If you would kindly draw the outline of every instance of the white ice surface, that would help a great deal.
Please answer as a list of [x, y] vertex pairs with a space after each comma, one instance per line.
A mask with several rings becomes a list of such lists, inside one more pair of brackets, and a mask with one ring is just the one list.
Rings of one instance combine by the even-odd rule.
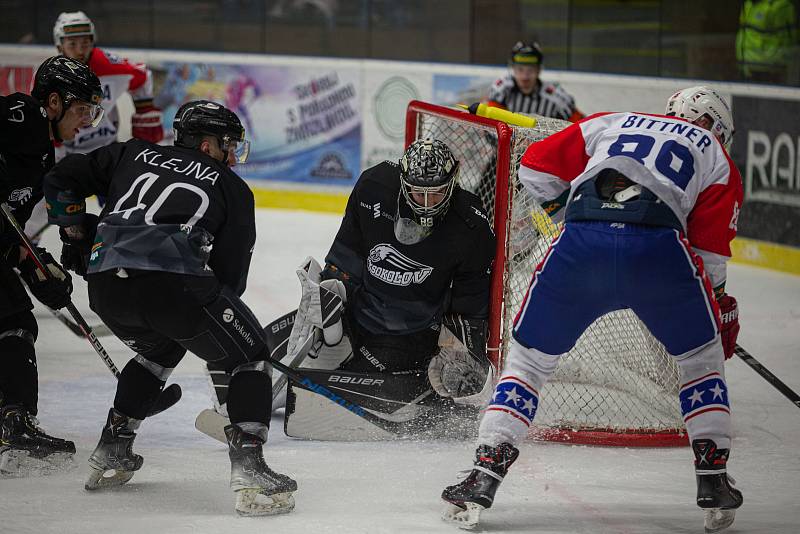
[[[40, 373], [40, 417], [44, 429], [77, 442], [77, 468], [67, 473], [30, 479], [0, 479], [0, 533], [183, 533], [242, 534], [251, 532], [410, 533], [458, 532], [440, 519], [442, 487], [456, 481], [456, 473], [471, 466], [473, 442], [326, 443], [297, 441], [284, 437], [281, 418], [274, 419], [265, 455], [271, 466], [296, 478], [299, 486], [296, 510], [289, 515], [260, 518], [238, 518], [233, 511], [234, 496], [228, 487], [229, 464], [225, 447], [193, 429], [195, 415], [210, 404], [199, 360], [189, 354], [172, 377], [183, 387], [184, 397], [175, 407], [143, 424], [134, 449], [145, 457], [145, 464], [128, 485], [112, 491], [90, 493], [83, 490], [88, 456], [95, 445], [114, 393], [114, 379], [84, 340], [73, 335], [39, 307], [40, 332], [37, 350]], [[694, 503], [694, 478], [689, 449], [623, 449], [527, 443], [498, 494], [495, 506], [484, 513], [483, 532], [596, 533], [702, 533], [702, 514]], [[729, 466], [746, 498], [730, 533], [800, 533], [800, 411], [737, 358], [726, 364], [732, 400], [735, 439]], [[800, 278], [734, 264], [730, 269], [728, 289], [740, 302], [742, 331], [739, 342], [793, 389], [800, 392]], [[322, 260], [338, 227], [339, 217], [302, 212], [262, 211], [258, 214], [260, 235], [245, 299], [264, 324], [297, 305], [300, 290], [293, 271], [309, 253]], [[131, 354], [124, 345], [108, 337], [101, 340], [121, 369]], [[75, 301], [91, 323], [97, 320], [86, 304], [85, 287], [77, 288]], [[45, 242], [58, 239], [51, 230]]]

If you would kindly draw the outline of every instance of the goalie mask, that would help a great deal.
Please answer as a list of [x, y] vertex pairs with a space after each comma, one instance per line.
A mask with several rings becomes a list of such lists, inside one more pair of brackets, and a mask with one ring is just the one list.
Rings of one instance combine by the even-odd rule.
[[[210, 101], [198, 100], [186, 103], [178, 109], [173, 122], [173, 127], [175, 134], [175, 145], [190, 148], [198, 148], [203, 140], [203, 136], [212, 136], [218, 139], [220, 149], [227, 155], [232, 149], [236, 163], [245, 163], [248, 157], [250, 148], [249, 141], [245, 139], [245, 130], [236, 114], [219, 104]], [[227, 159], [221, 162], [226, 163]]]
[[400, 189], [404, 202], [398, 201], [398, 210], [395, 231], [398, 240], [405, 244], [412, 244], [420, 241], [429, 234], [437, 220], [442, 218], [447, 212], [458, 175], [459, 164], [448, 147], [442, 141], [427, 139], [416, 141], [409, 146], [399, 161]]
[[708, 128], [720, 141], [726, 149], [730, 149], [734, 132], [734, 125], [731, 110], [726, 101], [715, 90], [702, 86], [695, 86], [680, 91], [671, 96], [668, 100], [665, 115], [684, 118], [695, 124], [701, 119], [706, 118], [709, 124]]

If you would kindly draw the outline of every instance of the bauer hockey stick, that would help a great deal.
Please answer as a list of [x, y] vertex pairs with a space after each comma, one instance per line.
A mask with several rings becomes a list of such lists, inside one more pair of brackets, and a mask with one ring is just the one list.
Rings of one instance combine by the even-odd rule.
[[735, 350], [735, 354], [739, 357], [754, 370], [781, 393], [785, 396], [796, 406], [800, 408], [800, 396], [765, 367], [757, 360], [744, 348], [737, 344]]
[[[70, 299], [66, 308], [76, 322], [82, 333], [115, 377], [119, 378], [120, 372], [98, 339]], [[52, 275], [42, 261], [38, 253], [26, 235], [6, 203], [0, 203], [0, 208], [8, 221], [18, 234], [29, 254], [39, 269], [47, 279], [52, 279]], [[148, 414], [149, 416], [157, 414], [167, 409], [180, 400], [182, 393], [179, 384], [173, 384], [162, 391]]]

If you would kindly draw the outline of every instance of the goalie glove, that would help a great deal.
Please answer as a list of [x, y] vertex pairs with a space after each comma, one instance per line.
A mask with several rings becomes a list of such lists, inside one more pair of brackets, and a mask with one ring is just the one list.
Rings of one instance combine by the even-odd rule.
[[471, 319], [458, 315], [448, 315], [443, 320], [443, 325], [447, 327], [442, 329], [439, 342], [441, 348], [428, 365], [428, 377], [432, 387], [440, 396], [461, 399], [478, 396], [486, 389], [486, 385], [491, 383], [493, 368], [486, 355], [486, 324], [485, 320]]
[[302, 292], [301, 299], [287, 346], [287, 354], [293, 354], [304, 345], [307, 339], [314, 334], [314, 329], [321, 329], [325, 345], [332, 346], [338, 344], [342, 339], [344, 333], [343, 329], [342, 318], [346, 296], [345, 288], [341, 281], [333, 279], [320, 281], [321, 267], [317, 261], [309, 256], [296, 272], [300, 281]]

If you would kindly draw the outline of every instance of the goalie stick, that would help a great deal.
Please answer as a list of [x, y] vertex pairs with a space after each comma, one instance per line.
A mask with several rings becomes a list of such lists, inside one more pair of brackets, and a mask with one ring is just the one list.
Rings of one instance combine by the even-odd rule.
[[[66, 308], [77, 324], [82, 334], [89, 342], [114, 376], [118, 379], [120, 372], [90, 327], [70, 299]], [[14, 216], [9, 206], [5, 203], [0, 203], [0, 209], [19, 236], [23, 244], [41, 272], [47, 279], [53, 276], [42, 262], [41, 258]], [[148, 414], [150, 416], [157, 414], [171, 407], [181, 398], [182, 392], [179, 384], [172, 384], [160, 393], [156, 401]]]
[[737, 344], [735, 350], [735, 354], [754, 370], [781, 393], [785, 396], [796, 406], [800, 408], [800, 396], [765, 367], [757, 360], [744, 348]]

